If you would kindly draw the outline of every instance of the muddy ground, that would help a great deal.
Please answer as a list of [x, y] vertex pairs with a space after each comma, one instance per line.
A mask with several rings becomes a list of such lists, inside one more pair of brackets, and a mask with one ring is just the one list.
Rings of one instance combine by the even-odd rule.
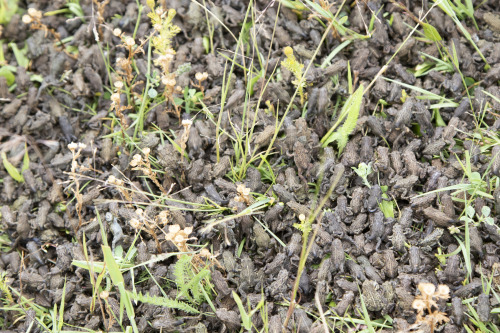
[[[177, 0], [159, 1], [177, 12], [172, 22], [181, 29], [171, 42], [176, 53], [169, 67], [175, 75], [174, 99], [164, 100], [160, 66], [147, 38], [154, 32], [146, 2], [124, 1], [94, 2], [81, 0], [78, 5], [43, 0], [19, 4], [18, 11], [3, 24], [2, 45], [5, 60], [0, 78], [0, 146], [4, 167], [0, 168], [2, 312], [1, 330], [21, 332], [55, 331], [59, 323], [65, 331], [123, 331], [134, 324], [128, 311], [121, 320], [120, 302], [126, 297], [108, 273], [112, 266], [103, 253], [108, 243], [122, 272], [124, 291], [151, 295], [151, 300], [131, 300], [137, 332], [231, 332], [244, 330], [244, 318], [232, 292], [238, 294], [246, 309], [260, 307], [251, 319], [254, 331], [279, 332], [433, 331], [455, 332], [499, 330], [500, 260], [499, 207], [500, 145], [500, 4], [495, 0], [483, 1], [471, 17], [460, 20], [479, 49], [475, 49], [451, 17], [427, 1], [346, 1], [332, 1], [328, 12], [348, 18], [344, 25], [351, 30], [327, 29], [331, 21], [294, 2], [255, 1], [250, 11], [248, 1], [230, 0], [203, 1]], [[336, 121], [346, 100], [359, 86], [370, 87], [363, 96], [356, 125], [340, 155], [337, 142], [322, 148], [322, 139]], [[295, 77], [283, 64], [287, 45], [305, 70], [304, 105], [296, 92]], [[430, 283], [443, 293], [421, 317], [412, 305], [416, 295], [426, 296], [423, 283]], [[297, 284], [294, 312], [289, 306], [298, 272], [307, 221], [312, 222], [305, 268]], [[443, 40], [432, 40], [422, 27], [424, 23], [434, 27]], [[363, 162], [372, 169], [364, 181], [355, 170]], [[63, 322], [48, 315], [64, 304]], [[125, 45], [129, 36], [135, 36], [130, 48]], [[123, 64], [124, 59], [133, 59], [129, 68]]]

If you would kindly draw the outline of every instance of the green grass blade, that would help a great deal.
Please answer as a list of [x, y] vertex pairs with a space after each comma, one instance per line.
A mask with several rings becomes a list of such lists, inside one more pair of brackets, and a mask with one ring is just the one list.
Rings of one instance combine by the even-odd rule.
[[25, 153], [23, 159], [23, 165], [21, 169], [21, 173], [25, 172], [24, 171], [29, 169], [29, 165], [30, 163], [28, 151], [26, 144], [25, 145]]
[[244, 307], [240, 298], [236, 292], [232, 291], [232, 295], [238, 307], [240, 314], [243, 326], [246, 330], [251, 330], [252, 326], [251, 319]]
[[61, 301], [58, 324], [58, 331], [61, 331], [64, 323], [63, 318], [64, 312], [65, 298], [65, 294], [66, 282], [63, 287]]

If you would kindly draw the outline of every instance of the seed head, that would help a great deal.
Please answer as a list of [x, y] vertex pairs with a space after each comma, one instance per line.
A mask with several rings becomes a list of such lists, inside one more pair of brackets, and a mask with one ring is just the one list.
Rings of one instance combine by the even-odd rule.
[[129, 222], [130, 222], [131, 227], [134, 229], [139, 229], [141, 225], [141, 223], [135, 218], [131, 218]]
[[290, 47], [288, 46], [284, 48], [284, 54], [288, 57], [292, 56], [293, 54], [293, 49]]
[[430, 283], [421, 283], [417, 286], [420, 291], [422, 295], [428, 296], [432, 296], [434, 293], [436, 288], [435, 288], [434, 284]]
[[415, 309], [419, 312], [424, 311], [426, 307], [426, 302], [422, 300], [418, 299], [417, 299], [413, 301], [412, 306]]
[[162, 78], [162, 83], [166, 86], [172, 87], [175, 86], [176, 82], [175, 78], [165, 76], [163, 77]]

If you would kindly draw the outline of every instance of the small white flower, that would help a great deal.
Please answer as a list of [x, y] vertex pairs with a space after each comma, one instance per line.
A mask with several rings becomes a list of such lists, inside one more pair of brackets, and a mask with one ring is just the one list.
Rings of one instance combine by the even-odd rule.
[[420, 291], [422, 295], [430, 296], [433, 295], [436, 289], [433, 283], [421, 283], [417, 286]]
[[115, 81], [114, 84], [115, 88], [121, 89], [124, 85], [122, 81]]
[[209, 73], [205, 72], [202, 73], [199, 72], [195, 74], [195, 76], [196, 80], [200, 81], [204, 81], [208, 78], [208, 74]]
[[125, 44], [130, 47], [134, 46], [135, 44], [135, 42], [133, 38], [131, 37], [127, 37], [125, 40]]
[[119, 104], [120, 102], [120, 94], [118, 93], [113, 93], [110, 97], [111, 101], [115, 104]]
[[141, 155], [137, 154], [136, 153], [133, 157], [131, 162], [130, 163], [131, 166], [134, 167], [138, 166], [141, 163], [142, 159]]
[[412, 307], [417, 310], [419, 311], [423, 311], [426, 307], [426, 303], [422, 300], [414, 300], [412, 304]]
[[82, 143], [78, 143], [78, 147], [81, 149], [84, 149], [88, 146], [86, 144]]
[[122, 33], [121, 29], [117, 28], [116, 27], [113, 31], [113, 35], [119, 37]]
[[143, 149], [143, 153], [146, 155], [149, 155], [150, 153], [150, 148], [147, 147]]
[[450, 288], [446, 285], [439, 285], [438, 288], [437, 293], [443, 298], [449, 296]]
[[30, 24], [33, 20], [32, 20], [31, 16], [27, 15], [23, 15], [22, 20], [22, 22], [26, 24]]
[[40, 11], [34, 8], [29, 8], [27, 12], [29, 16], [33, 17], [34, 18], [41, 18], [41, 16], [42, 16]]
[[69, 143], [71, 144], [67, 144], [69, 145], [67, 146], [69, 150], [73, 151], [78, 147], [77, 143], [73, 142]]
[[180, 230], [180, 226], [177, 224], [173, 225], [172, 224], [169, 228], [169, 233], [174, 234], [178, 233]]

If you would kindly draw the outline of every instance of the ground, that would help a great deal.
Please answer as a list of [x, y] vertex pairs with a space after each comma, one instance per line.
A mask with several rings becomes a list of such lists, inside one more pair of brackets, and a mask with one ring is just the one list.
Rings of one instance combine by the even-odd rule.
[[500, 4], [495, 0], [390, 1], [262, 0], [32, 1], [0, 0], [0, 156], [0, 291], [2, 332], [242, 332], [498, 332], [500, 328], [500, 155]]

